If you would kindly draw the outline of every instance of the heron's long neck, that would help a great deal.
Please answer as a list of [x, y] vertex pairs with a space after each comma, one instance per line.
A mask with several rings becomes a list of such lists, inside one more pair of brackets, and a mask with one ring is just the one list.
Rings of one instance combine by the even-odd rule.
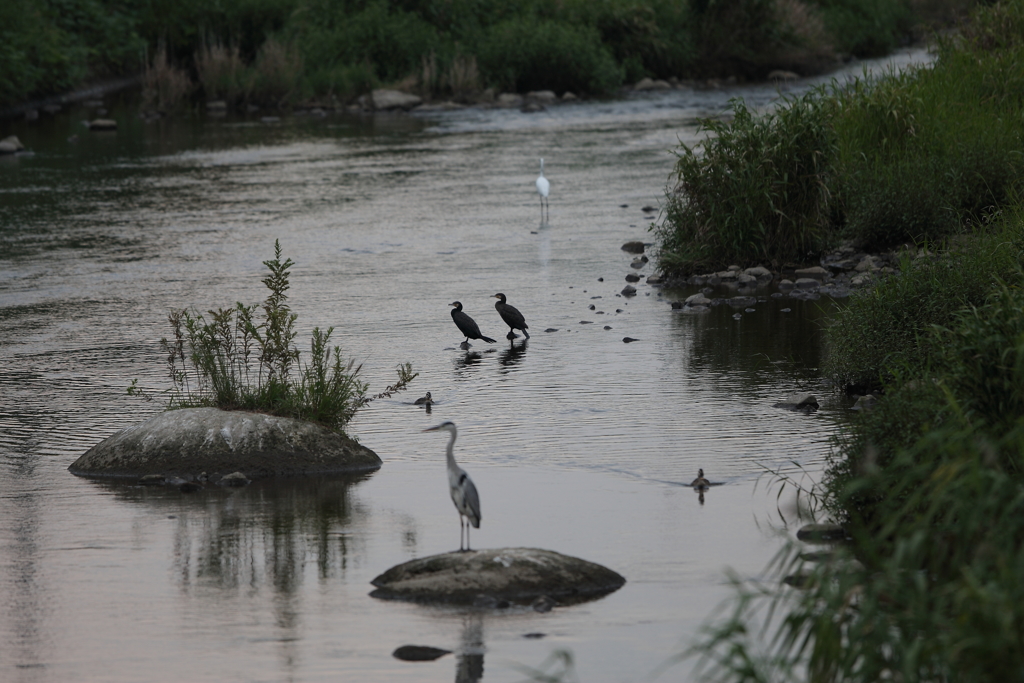
[[544, 165], [544, 161], [542, 158], [540, 161], [540, 175], [543, 176]]
[[456, 465], [453, 452], [453, 448], [456, 438], [456, 432], [453, 430], [451, 433], [450, 439], [448, 443], [446, 452], [448, 467], [455, 467]]

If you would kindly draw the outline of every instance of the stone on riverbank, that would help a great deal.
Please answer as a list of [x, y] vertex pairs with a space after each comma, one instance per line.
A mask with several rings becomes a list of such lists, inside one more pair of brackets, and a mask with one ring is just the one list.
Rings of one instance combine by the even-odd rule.
[[11, 135], [0, 141], [0, 154], [14, 154], [20, 151], [24, 151], [25, 148], [17, 136]]
[[215, 481], [225, 474], [238, 472], [250, 479], [278, 476], [377, 470], [382, 462], [374, 452], [343, 435], [306, 421], [240, 411], [224, 411], [214, 408], [192, 408], [165, 412], [138, 425], [121, 430], [90, 449], [67, 469], [77, 476], [139, 479], [148, 475], [191, 479], [202, 472], [208, 472], [210, 481]]
[[562, 604], [580, 602], [599, 597], [616, 590], [625, 583], [625, 577], [600, 565], [552, 551], [533, 548], [501, 548], [463, 552], [457, 551], [412, 560], [393, 567], [371, 581], [376, 588], [370, 596], [384, 599], [469, 604], [477, 603], [482, 596], [528, 605], [541, 596], [553, 598]]
[[372, 90], [370, 98], [374, 109], [383, 111], [399, 109], [408, 110], [421, 104], [423, 100], [418, 96], [394, 90], [382, 89]]
[[87, 126], [90, 131], [115, 131], [117, 128], [117, 124], [116, 120], [110, 119], [96, 119], [87, 123]]

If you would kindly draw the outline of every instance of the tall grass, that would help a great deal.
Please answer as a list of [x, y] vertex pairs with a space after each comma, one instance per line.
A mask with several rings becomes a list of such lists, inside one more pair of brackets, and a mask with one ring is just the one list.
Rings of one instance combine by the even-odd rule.
[[952, 323], [959, 309], [965, 306], [981, 306], [997, 280], [1012, 281], [1016, 278], [1024, 241], [1016, 224], [988, 234], [981, 233], [939, 246], [930, 245], [941, 257], [929, 257], [925, 250], [904, 252], [901, 257], [900, 276], [887, 279], [851, 299], [848, 306], [837, 314], [826, 331], [827, 357], [822, 371], [837, 386], [855, 387], [860, 393], [876, 390], [888, 383], [908, 364], [916, 370], [916, 360], [930, 353], [927, 344], [933, 341], [929, 333], [932, 326], [948, 326]]
[[171, 62], [166, 45], [160, 44], [152, 61], [146, 68], [143, 77], [143, 106], [163, 112], [170, 112], [182, 107], [193, 86], [191, 80], [186, 71]]
[[677, 185], [668, 197], [667, 218], [658, 233], [661, 240], [660, 267], [668, 271], [710, 268], [727, 261], [750, 263], [770, 262], [779, 267], [788, 260], [804, 260], [824, 247], [828, 237], [835, 137], [823, 110], [833, 105], [816, 91], [759, 118], [740, 101], [732, 101], [733, 115], [732, 121], [703, 120], [701, 126], [709, 134], [697, 149], [682, 145], [677, 154]]
[[[297, 315], [291, 311], [287, 298], [292, 260], [282, 260], [280, 243], [275, 241], [275, 258], [263, 262], [270, 272], [262, 281], [270, 292], [262, 304], [236, 304], [233, 308], [210, 310], [206, 315], [190, 309], [172, 310], [169, 315], [174, 337], [161, 339], [172, 384], [168, 408], [210, 406], [230, 410], [262, 412], [316, 422], [341, 432], [361, 406], [374, 399], [366, 397], [368, 386], [358, 378], [362, 367], [343, 359], [340, 348], [330, 344], [334, 328], [312, 330], [308, 360], [304, 360], [295, 344]], [[399, 366], [397, 382], [375, 398], [404, 390], [416, 375], [410, 365]], [[141, 394], [134, 382], [128, 393]]]
[[[715, 137], [703, 143], [703, 156], [683, 145], [677, 165], [678, 182], [669, 194], [669, 212], [657, 232], [662, 244], [661, 267], [667, 275], [684, 275], [702, 268], [757, 258], [813, 262], [821, 248], [843, 239], [870, 250], [943, 239], [978, 224], [1021, 192], [1024, 175], [1024, 143], [1018, 114], [1024, 106], [1024, 27], [1020, 0], [982, 11], [976, 25], [961, 39], [943, 41], [938, 62], [931, 68], [859, 79], [851, 85], [834, 84], [757, 119], [741, 104], [734, 104], [733, 122], [704, 122]], [[791, 192], [802, 186], [819, 186], [818, 193], [797, 191], [794, 205]], [[779, 228], [766, 230], [776, 216]]]
[[207, 100], [223, 100], [229, 103], [235, 103], [244, 100], [250, 85], [250, 78], [237, 46], [227, 46], [215, 41], [205, 41], [195, 55], [194, 61], [200, 85]]

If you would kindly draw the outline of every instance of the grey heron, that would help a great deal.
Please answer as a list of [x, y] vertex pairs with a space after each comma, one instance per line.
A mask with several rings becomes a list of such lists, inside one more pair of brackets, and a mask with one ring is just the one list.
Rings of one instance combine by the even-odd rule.
[[704, 489], [710, 486], [710, 482], [704, 476], [703, 469], [699, 469], [697, 478], [691, 482], [690, 486], [699, 489]]
[[550, 183], [544, 176], [544, 161], [542, 157], [540, 160], [540, 174], [535, 183], [537, 191], [540, 197], [541, 209], [541, 220], [544, 221], [544, 214], [545, 204], [547, 203], [550, 189]]
[[[424, 432], [441, 431], [446, 431], [451, 435], [446, 449], [448, 478], [451, 498], [460, 516], [460, 550], [470, 551], [469, 532], [469, 525], [479, 529], [481, 520], [480, 503], [477, 489], [467, 473], [457, 465], [453, 453], [453, 448], [457, 435], [456, 427], [453, 422], [447, 421], [433, 427], [423, 430]], [[463, 545], [463, 528], [465, 532], [465, 549]]]
[[461, 332], [465, 335], [466, 339], [464, 345], [468, 347], [468, 343], [469, 339], [479, 339], [489, 343], [495, 343], [494, 339], [482, 335], [476, 322], [467, 314], [463, 312], [463, 305], [458, 300], [449, 304], [454, 307], [451, 313], [452, 318], [455, 324]]
[[514, 330], [518, 329], [523, 332], [526, 339], [531, 338], [527, 330], [528, 326], [525, 321], [524, 317], [518, 309], [506, 303], [506, 297], [503, 293], [499, 293], [492, 296], [500, 300], [495, 303], [496, 309], [505, 323], [510, 327], [510, 331], [505, 337], [510, 340], [515, 338]]

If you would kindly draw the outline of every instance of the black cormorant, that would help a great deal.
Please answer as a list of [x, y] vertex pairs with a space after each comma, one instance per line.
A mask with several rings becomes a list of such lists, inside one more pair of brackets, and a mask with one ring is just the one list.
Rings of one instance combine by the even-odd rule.
[[495, 343], [496, 340], [482, 335], [476, 322], [467, 314], [462, 310], [463, 306], [458, 300], [448, 305], [455, 306], [451, 312], [452, 318], [457, 327], [466, 337], [464, 344], [468, 346], [469, 339], [478, 339], [490, 343]]
[[510, 331], [505, 337], [510, 340], [515, 338], [514, 330], [518, 329], [523, 332], [526, 339], [531, 338], [527, 330], [528, 326], [525, 321], [524, 317], [518, 309], [506, 303], [506, 297], [503, 293], [499, 293], [493, 296], [500, 300], [494, 304], [496, 309], [505, 323], [510, 327]]
[[431, 392], [428, 391], [424, 397], [419, 398], [414, 401], [414, 405], [430, 405], [432, 402]]

